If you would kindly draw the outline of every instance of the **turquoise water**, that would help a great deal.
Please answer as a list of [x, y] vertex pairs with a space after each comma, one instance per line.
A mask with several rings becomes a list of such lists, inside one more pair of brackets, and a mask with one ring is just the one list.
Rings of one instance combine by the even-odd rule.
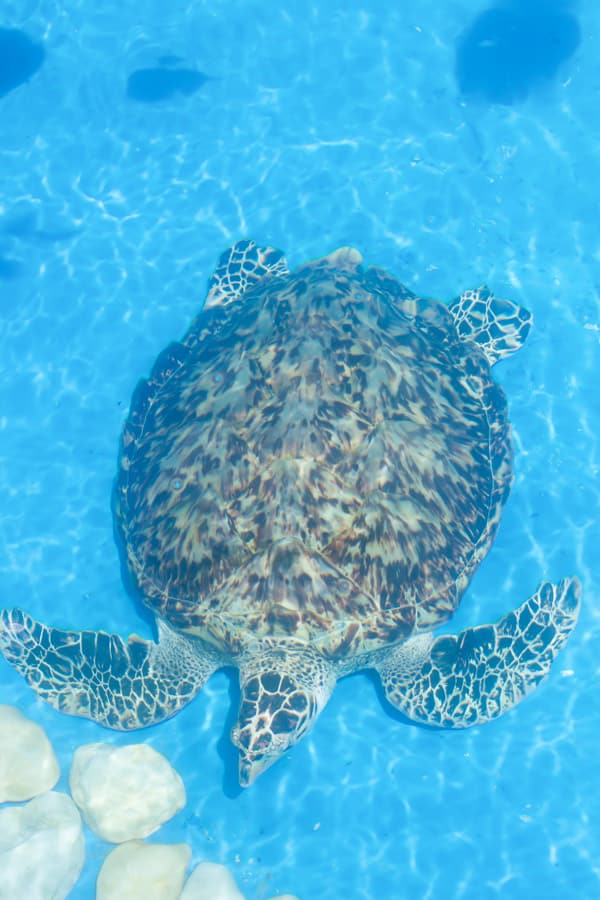
[[[99, 5], [21, 0], [4, 4], [0, 26], [21, 29], [45, 46], [46, 58], [31, 80], [1, 97], [0, 198], [0, 588], [1, 606], [18, 605], [53, 624], [151, 634], [123, 588], [109, 507], [120, 429], [134, 387], [166, 344], [181, 336], [202, 302], [206, 282], [222, 249], [244, 235], [284, 249], [291, 267], [347, 243], [359, 247], [367, 262], [386, 267], [417, 292], [446, 299], [482, 281], [534, 311], [536, 326], [524, 349], [494, 370], [508, 395], [515, 438], [515, 482], [494, 547], [472, 583], [450, 630], [495, 619], [531, 594], [541, 579], [578, 574], [585, 588], [580, 623], [546, 683], [520, 706], [497, 721], [463, 733], [428, 730], [407, 724], [383, 705], [371, 679], [359, 674], [341, 683], [310, 736], [243, 794], [235, 786], [235, 757], [226, 740], [238, 691], [228, 673], [214, 675], [197, 700], [171, 721], [146, 731], [123, 736], [50, 710], [0, 659], [0, 703], [14, 703], [47, 730], [61, 761], [65, 790], [72, 751], [83, 742], [146, 740], [166, 755], [185, 780], [189, 804], [152, 839], [190, 842], [195, 859], [223, 862], [250, 900], [286, 891], [311, 899], [590, 898], [600, 895], [600, 803], [597, 791], [599, 588], [600, 270], [597, 95], [600, 18], [590, 1], [574, 6], [582, 42], [556, 73], [511, 104], [460, 95], [455, 77], [455, 43], [485, 6], [471, 2], [346, 3], [278, 4], [248, 0]], [[192, 92], [149, 104], [126, 95], [129, 76], [173, 55], [187, 68], [211, 77]], [[86, 869], [71, 897], [87, 900], [108, 847], [86, 830]]]

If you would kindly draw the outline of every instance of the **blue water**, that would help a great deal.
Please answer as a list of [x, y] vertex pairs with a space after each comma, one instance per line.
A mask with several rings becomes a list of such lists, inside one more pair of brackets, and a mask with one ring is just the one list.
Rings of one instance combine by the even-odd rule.
[[[219, 861], [229, 866], [249, 900], [289, 891], [306, 900], [593, 898], [600, 895], [599, 691], [600, 485], [600, 250], [597, 164], [600, 14], [589, 0], [559, 10], [576, 19], [580, 42], [561, 62], [547, 58], [542, 74], [524, 65], [524, 83], [502, 97], [458, 89], [456, 50], [487, 6], [474, 0], [452, 3], [335, 0], [278, 4], [265, 0], [119, 3], [10, 0], [3, 4], [0, 27], [22, 30], [46, 51], [39, 69], [0, 99], [0, 597], [2, 606], [18, 605], [53, 624], [150, 634], [122, 586], [110, 508], [119, 432], [133, 389], [165, 344], [181, 336], [203, 300], [205, 284], [222, 249], [244, 235], [285, 249], [291, 267], [343, 244], [355, 244], [368, 262], [388, 268], [417, 292], [445, 299], [482, 282], [533, 310], [537, 324], [525, 348], [494, 371], [507, 392], [515, 434], [516, 478], [495, 545], [473, 581], [451, 628], [492, 621], [530, 595], [542, 578], [578, 574], [585, 588], [579, 625], [544, 686], [517, 708], [493, 723], [461, 733], [426, 730], [405, 723], [383, 706], [371, 680], [360, 674], [341, 683], [310, 736], [243, 794], [235, 789], [233, 753], [226, 740], [237, 690], [227, 672], [214, 676], [196, 701], [170, 722], [125, 736], [53, 711], [0, 659], [0, 703], [13, 703], [46, 728], [59, 756], [65, 790], [72, 751], [83, 742], [148, 742], [165, 754], [185, 779], [189, 804], [153, 840], [190, 842], [195, 860]], [[197, 72], [210, 80], [188, 78], [161, 99], [127, 96], [131, 73], [156, 68]], [[86, 868], [71, 898], [87, 900], [109, 847], [86, 830]], [[492, 49], [508, 38], [490, 35]], [[545, 15], [538, 2], [530, 15]]]

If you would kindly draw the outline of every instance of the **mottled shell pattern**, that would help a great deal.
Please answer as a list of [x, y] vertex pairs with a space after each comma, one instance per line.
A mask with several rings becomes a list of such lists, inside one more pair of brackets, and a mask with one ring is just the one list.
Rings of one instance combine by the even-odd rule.
[[[361, 267], [358, 251], [343, 250], [289, 273], [281, 255], [248, 242], [233, 248], [240, 260], [222, 258], [221, 271], [240, 272], [239, 283], [223, 285], [214, 275], [208, 301], [181, 342], [170, 345], [158, 359], [149, 379], [138, 384], [124, 432], [115, 508], [128, 562], [146, 603], [176, 629], [201, 637], [233, 658], [253, 640], [271, 636], [309, 642], [329, 658], [344, 659], [398, 643], [414, 633], [431, 630], [450, 616], [493, 539], [512, 476], [510, 437], [504, 393], [492, 379], [488, 361], [477, 343], [460, 338], [451, 312], [437, 301], [418, 298], [382, 269]], [[264, 276], [246, 279], [243, 266]]]

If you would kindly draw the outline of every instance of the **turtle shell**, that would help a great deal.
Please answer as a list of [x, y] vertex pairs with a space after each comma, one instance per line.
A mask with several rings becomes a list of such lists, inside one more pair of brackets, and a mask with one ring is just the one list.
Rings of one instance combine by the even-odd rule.
[[170, 345], [159, 357], [149, 378], [138, 385], [124, 429], [114, 509], [130, 569], [147, 605], [178, 629], [204, 638], [234, 656], [250, 641], [271, 636], [312, 642], [331, 658], [350, 657], [396, 643], [419, 631], [430, 630], [450, 616], [493, 539], [512, 475], [510, 437], [504, 393], [492, 380], [489, 363], [477, 343], [459, 338], [452, 314], [438, 301], [419, 299], [383, 270], [340, 264], [332, 256], [289, 273], [263, 278], [230, 302], [200, 312], [182, 342]]

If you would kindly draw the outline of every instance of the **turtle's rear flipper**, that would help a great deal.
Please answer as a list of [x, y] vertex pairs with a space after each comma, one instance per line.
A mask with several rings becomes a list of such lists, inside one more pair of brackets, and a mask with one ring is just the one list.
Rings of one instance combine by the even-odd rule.
[[448, 306], [448, 310], [453, 314], [457, 331], [460, 338], [478, 343], [481, 347], [491, 365], [515, 352], [523, 345], [533, 322], [533, 316], [529, 311], [511, 301], [495, 297], [487, 287], [482, 286], [477, 289], [466, 291]]
[[535, 594], [517, 609], [493, 624], [466, 629], [457, 635], [442, 636], [434, 640], [430, 635], [421, 635], [409, 640], [377, 665], [388, 700], [409, 718], [430, 725], [461, 728], [485, 722], [498, 716], [516, 704], [535, 688], [548, 672], [553, 661], [576, 623], [579, 610], [580, 584], [576, 578], [562, 580], [559, 584], [543, 583]]
[[0, 611], [0, 649], [7, 660], [21, 673], [40, 696], [62, 712], [88, 718], [114, 729], [129, 730], [154, 724], [171, 716], [192, 699], [212, 672], [222, 664], [217, 656], [204, 645], [175, 633], [159, 622], [159, 644], [132, 635], [127, 642], [117, 635], [90, 631], [65, 631], [44, 626], [19, 609]]

